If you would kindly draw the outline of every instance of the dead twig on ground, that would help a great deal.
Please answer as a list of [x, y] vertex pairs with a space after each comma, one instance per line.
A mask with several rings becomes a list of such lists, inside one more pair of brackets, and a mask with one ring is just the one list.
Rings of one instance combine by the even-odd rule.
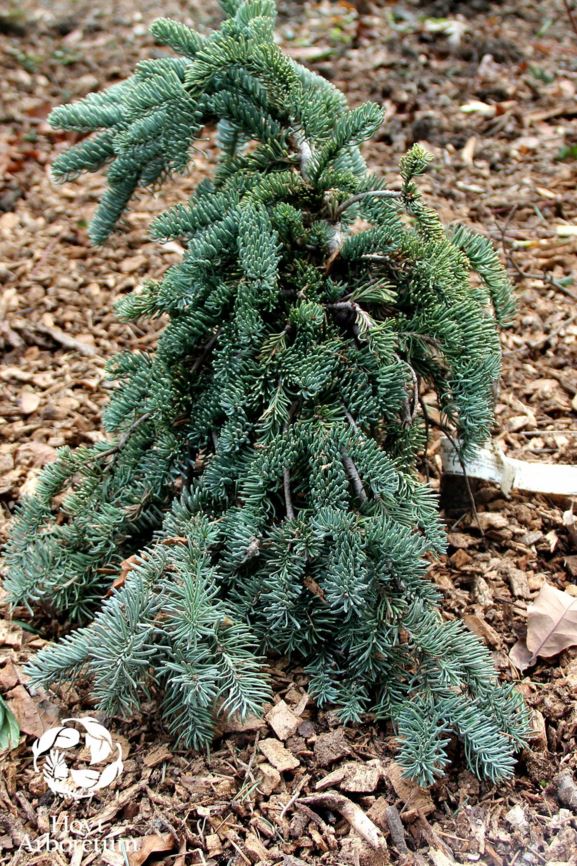
[[58, 328], [45, 325], [41, 323], [35, 323], [34, 328], [39, 332], [47, 335], [55, 342], [59, 344], [65, 348], [73, 351], [77, 351], [81, 354], [88, 357], [93, 357], [97, 355], [97, 349], [92, 345], [76, 338], [69, 334], [67, 334]]
[[376, 850], [384, 850], [386, 846], [386, 841], [381, 831], [359, 806], [343, 795], [335, 791], [328, 791], [321, 794], [310, 795], [302, 799], [300, 803], [311, 806], [318, 807], [338, 812], [368, 844]]
[[577, 35], [577, 18], [568, 0], [562, 0], [568, 17], [575, 35]]
[[398, 852], [401, 856], [405, 856], [410, 853], [406, 842], [404, 828], [398, 810], [395, 806], [391, 805], [386, 808], [385, 813], [385, 817], [394, 844]]
[[282, 819], [285, 815], [288, 810], [295, 804], [303, 788], [310, 780], [310, 774], [305, 774], [302, 778], [297, 785], [295, 790], [293, 794], [290, 799], [282, 809], [278, 818]]
[[577, 293], [568, 286], [563, 283], [544, 270], [540, 273], [534, 273], [525, 271], [519, 266], [514, 257], [512, 250], [508, 247], [506, 237], [507, 230], [512, 219], [518, 209], [518, 205], [514, 205], [502, 227], [496, 222], [497, 229], [499, 233], [501, 244], [507, 263], [516, 273], [521, 279], [531, 279], [538, 280], [565, 294], [572, 299], [577, 301]]

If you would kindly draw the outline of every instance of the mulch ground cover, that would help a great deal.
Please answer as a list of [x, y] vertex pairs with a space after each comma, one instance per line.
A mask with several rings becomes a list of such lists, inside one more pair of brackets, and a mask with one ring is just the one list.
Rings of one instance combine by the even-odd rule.
[[[477, 514], [445, 495], [449, 553], [432, 567], [431, 578], [444, 591], [444, 617], [461, 617], [488, 644], [502, 677], [516, 680], [532, 709], [534, 733], [511, 781], [494, 787], [470, 775], [456, 746], [447, 776], [425, 792], [401, 778], [392, 730], [369, 719], [359, 727], [343, 727], [332, 711], [318, 711], [308, 698], [306, 676], [281, 658], [272, 665], [275, 699], [264, 717], [222, 731], [209, 756], [174, 751], [151, 704], [139, 719], [106, 721], [125, 752], [125, 771], [118, 781], [89, 800], [68, 802], [51, 793], [32, 764], [32, 738], [64, 716], [97, 715], [86, 689], [65, 688], [29, 691], [20, 668], [31, 654], [60, 631], [62, 624], [17, 610], [11, 622], [5, 603], [0, 609], [0, 686], [26, 732], [18, 748], [0, 755], [0, 862], [10, 864], [219, 864], [406, 864], [512, 866], [577, 864], [577, 650], [541, 660], [520, 675], [508, 652], [526, 629], [526, 609], [546, 582], [577, 597], [577, 539], [568, 499], [515, 492], [507, 498], [496, 485], [483, 484], [476, 490]], [[563, 0], [474, 3], [289, 2], [280, 6], [279, 39], [290, 53], [345, 90], [352, 105], [371, 98], [385, 106], [386, 122], [365, 153], [371, 167], [395, 183], [398, 158], [414, 141], [422, 141], [436, 159], [421, 185], [446, 222], [462, 221], [490, 235], [506, 260], [517, 289], [520, 309], [514, 326], [503, 335], [504, 373], [497, 408], [496, 441], [509, 456], [544, 463], [577, 463], [577, 200], [574, 193], [577, 160], [577, 16]], [[167, 0], [161, 7], [149, 1], [9, 2], [0, 12], [1, 113], [0, 148], [0, 517], [0, 540], [5, 541], [13, 508], [60, 446], [83, 444], [101, 439], [100, 413], [107, 396], [104, 362], [123, 347], [152, 349], [163, 321], [130, 326], [115, 322], [112, 303], [147, 277], [156, 277], [179, 258], [177, 245], [151, 243], [146, 232], [152, 216], [191, 192], [215, 159], [208, 137], [189, 176], [171, 182], [161, 196], [142, 195], [105, 248], [90, 247], [86, 226], [103, 186], [96, 175], [57, 188], [49, 178], [49, 163], [74, 137], [48, 128], [49, 109], [127, 76], [138, 59], [160, 52], [147, 34], [147, 25], [161, 13], [207, 29], [218, 15], [215, 2]], [[433, 429], [422, 469], [436, 489], [441, 488], [440, 433]]]

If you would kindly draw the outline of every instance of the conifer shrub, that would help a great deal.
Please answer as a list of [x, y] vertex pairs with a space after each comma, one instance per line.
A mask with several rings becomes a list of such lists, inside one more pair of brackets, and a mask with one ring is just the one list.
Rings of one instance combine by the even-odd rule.
[[[38, 654], [28, 667], [34, 681], [45, 684], [88, 676], [99, 707], [107, 714], [129, 715], [151, 697], [158, 701], [165, 724], [183, 748], [209, 745], [216, 717], [257, 713], [270, 694], [265, 657], [282, 653], [304, 665], [316, 703], [337, 705], [344, 723], [357, 723], [366, 712], [393, 723], [405, 773], [426, 785], [445, 771], [450, 739], [459, 738], [470, 770], [494, 781], [512, 774], [515, 752], [526, 734], [526, 709], [511, 685], [499, 683], [487, 649], [459, 622], [441, 617], [438, 590], [427, 577], [428, 559], [446, 548], [436, 498], [416, 475], [417, 455], [426, 442], [421, 392], [433, 388], [466, 458], [490, 435], [494, 384], [500, 372], [499, 325], [508, 324], [515, 309], [510, 284], [490, 243], [461, 225], [447, 231], [420, 194], [417, 179], [427, 168], [430, 155], [418, 144], [400, 161], [401, 190], [392, 191], [364, 165], [358, 146], [377, 132], [384, 114], [373, 102], [349, 109], [337, 88], [284, 55], [273, 39], [275, 9], [272, 0], [223, 0], [226, 21], [208, 37], [172, 20], [158, 19], [151, 27], [157, 41], [178, 53], [139, 63], [132, 78], [51, 113], [52, 126], [85, 134], [94, 131], [57, 158], [52, 171], [59, 181], [106, 167], [108, 185], [89, 230], [93, 243], [104, 243], [137, 190], [157, 187], [167, 176], [188, 170], [198, 139], [215, 126], [219, 157], [212, 179], [201, 182], [190, 200], [169, 209], [151, 224], [155, 240], [176, 239], [186, 247], [182, 261], [117, 303], [122, 321], [164, 316], [167, 321], [154, 352], [122, 352], [107, 369], [116, 387], [102, 419], [109, 440], [73, 450], [62, 448], [18, 513], [8, 551], [7, 589], [13, 603], [47, 608], [79, 627]], [[132, 556], [130, 571], [110, 588], [122, 562]]]

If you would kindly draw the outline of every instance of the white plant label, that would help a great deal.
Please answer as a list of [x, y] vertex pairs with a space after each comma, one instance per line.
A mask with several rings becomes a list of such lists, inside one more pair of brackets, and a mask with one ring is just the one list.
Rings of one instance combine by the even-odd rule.
[[[531, 463], [506, 456], [495, 443], [490, 443], [485, 447], [479, 450], [475, 457], [467, 461], [464, 468], [468, 477], [486, 480], [499, 484], [503, 493], [508, 496], [513, 489], [568, 497], [577, 496], [577, 466], [569, 464], [553, 464]], [[441, 442], [441, 456], [443, 471], [447, 474], [463, 476], [465, 473], [453, 444], [444, 436]]]

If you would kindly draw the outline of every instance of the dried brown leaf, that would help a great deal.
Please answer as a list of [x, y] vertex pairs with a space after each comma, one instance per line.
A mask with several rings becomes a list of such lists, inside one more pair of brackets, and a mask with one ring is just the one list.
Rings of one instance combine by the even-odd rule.
[[128, 855], [130, 866], [142, 866], [148, 859], [153, 854], [161, 852], [172, 851], [175, 846], [175, 839], [171, 833], [155, 834], [147, 836], [142, 839], [142, 843], [138, 851], [132, 852]]
[[519, 640], [510, 653], [510, 659], [521, 671], [534, 664], [538, 657], [551, 657], [569, 647], [577, 644], [577, 598], [552, 586], [545, 582], [534, 602], [528, 608], [527, 634], [525, 642]]
[[421, 812], [425, 815], [431, 814], [435, 808], [429, 790], [421, 787], [415, 782], [404, 776], [402, 767], [394, 761], [385, 769], [385, 775], [392, 786], [396, 794], [404, 803], [407, 811], [412, 810], [417, 810]]
[[31, 697], [24, 686], [18, 685], [10, 691], [7, 697], [7, 704], [14, 715], [22, 732], [39, 738], [48, 726], [43, 718], [39, 710], [37, 702]]

